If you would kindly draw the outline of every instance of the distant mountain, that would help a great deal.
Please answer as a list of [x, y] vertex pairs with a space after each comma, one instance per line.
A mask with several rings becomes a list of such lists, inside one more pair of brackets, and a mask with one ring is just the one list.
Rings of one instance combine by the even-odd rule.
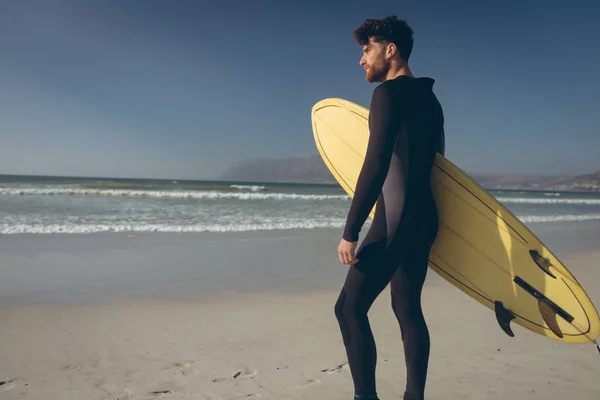
[[[298, 157], [282, 158], [260, 158], [246, 160], [234, 165], [223, 174], [219, 179], [231, 181], [272, 182], [307, 183], [337, 183], [318, 154], [307, 158]], [[493, 175], [471, 174], [469, 175], [484, 187], [488, 189], [540, 190], [575, 191], [589, 191], [600, 192], [600, 170], [592, 174], [577, 176], [550, 176], [528, 175]]]
[[336, 183], [335, 179], [329, 171], [319, 155], [315, 155], [307, 158], [296, 157], [284, 158], [261, 158], [245, 160], [229, 168], [220, 178], [221, 180], [241, 181], [264, 182], [317, 183]]
[[473, 179], [483, 186], [489, 189], [505, 189], [528, 190], [576, 191], [596, 192], [600, 192], [600, 170], [592, 174], [574, 176], [533, 176], [485, 175], [481, 176], [473, 175]]

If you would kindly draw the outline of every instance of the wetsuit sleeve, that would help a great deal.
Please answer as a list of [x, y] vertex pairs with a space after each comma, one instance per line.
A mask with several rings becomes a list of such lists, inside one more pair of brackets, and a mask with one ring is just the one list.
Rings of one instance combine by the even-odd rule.
[[388, 171], [398, 132], [401, 122], [401, 117], [398, 105], [393, 103], [391, 87], [385, 83], [380, 85], [374, 90], [370, 106], [369, 123], [370, 134], [365, 159], [357, 183], [353, 199], [351, 203], [342, 237], [346, 240], [353, 242], [358, 240], [359, 233], [364, 223], [376, 202], [381, 192]]

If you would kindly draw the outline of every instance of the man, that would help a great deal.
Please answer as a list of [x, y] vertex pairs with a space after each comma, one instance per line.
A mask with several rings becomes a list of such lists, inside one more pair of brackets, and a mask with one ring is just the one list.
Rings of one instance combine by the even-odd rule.
[[[369, 126], [370, 134], [367, 150], [338, 250], [339, 261], [350, 266], [345, 282], [335, 305], [335, 312], [341, 331], [354, 384], [355, 399], [377, 400], [375, 377], [376, 349], [367, 314], [376, 297], [390, 282], [393, 310], [400, 326], [406, 359], [407, 377], [404, 400], [423, 400], [430, 348], [429, 332], [421, 309], [421, 293], [427, 270], [429, 253], [438, 231], [438, 216], [430, 182], [436, 152], [444, 154], [445, 140], [442, 109], [432, 90], [434, 80], [429, 78], [415, 78], [407, 64], [413, 48], [413, 32], [406, 22], [393, 16], [380, 19], [367, 19], [354, 33], [354, 37], [364, 50], [359, 64], [365, 68], [367, 82], [382, 82], [373, 92], [370, 108]], [[355, 256], [359, 233], [374, 204], [376, 212], [371, 226]]]

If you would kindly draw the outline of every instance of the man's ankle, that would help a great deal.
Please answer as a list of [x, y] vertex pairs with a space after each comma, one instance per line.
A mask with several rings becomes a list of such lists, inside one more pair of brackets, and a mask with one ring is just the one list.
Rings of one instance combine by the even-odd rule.
[[355, 400], [379, 400], [377, 394], [363, 395], [355, 394], [354, 397]]
[[419, 393], [409, 392], [405, 392], [403, 396], [403, 400], [424, 400], [424, 395]]

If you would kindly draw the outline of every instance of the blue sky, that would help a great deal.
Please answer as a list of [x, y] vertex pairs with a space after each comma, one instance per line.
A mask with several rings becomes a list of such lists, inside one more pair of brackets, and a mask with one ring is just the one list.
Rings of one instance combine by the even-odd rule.
[[297, 1], [168, 1], [2, 0], [0, 6], [0, 173], [210, 179], [219, 175], [226, 167], [244, 158], [303, 156], [316, 154], [310, 123], [310, 109], [315, 102], [327, 97], [342, 97], [367, 106], [375, 85], [366, 83], [359, 61], [362, 49], [352, 39], [352, 31], [367, 18], [394, 14], [406, 19], [415, 31], [415, 47], [410, 62], [415, 75], [432, 77], [446, 115], [447, 157], [467, 171], [477, 173], [580, 174], [600, 169], [599, 101], [600, 28], [596, 21], [600, 7], [592, 2], [522, 1], [483, 2], [479, 1], [380, 1], [368, 4], [364, 1]]

